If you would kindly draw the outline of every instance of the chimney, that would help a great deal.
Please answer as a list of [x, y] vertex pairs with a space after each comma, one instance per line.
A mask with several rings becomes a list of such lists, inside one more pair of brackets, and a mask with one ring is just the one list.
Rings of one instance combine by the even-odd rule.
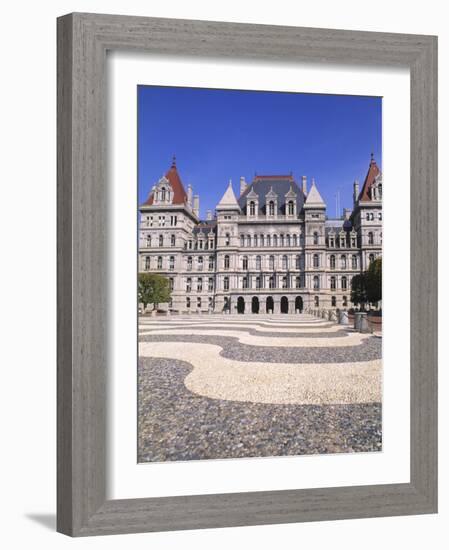
[[190, 207], [192, 207], [192, 187], [190, 183], [188, 185], [187, 198], [187, 202]]
[[240, 179], [240, 196], [244, 193], [247, 187], [247, 184], [244, 176], [241, 176]]
[[193, 198], [193, 212], [198, 218], [199, 216], [199, 195], [194, 195]]
[[302, 176], [302, 191], [304, 195], [307, 195], [307, 178], [306, 176]]
[[207, 221], [212, 220], [212, 212], [210, 209], [208, 210], [207, 211], [206, 219], [209, 220]]
[[359, 193], [359, 184], [358, 180], [355, 180], [353, 186], [354, 189], [353, 194], [353, 198], [354, 206], [355, 208], [358, 199]]
[[343, 216], [344, 220], [349, 220], [350, 216], [351, 216], [352, 210], [348, 208], [344, 208], [343, 211]]

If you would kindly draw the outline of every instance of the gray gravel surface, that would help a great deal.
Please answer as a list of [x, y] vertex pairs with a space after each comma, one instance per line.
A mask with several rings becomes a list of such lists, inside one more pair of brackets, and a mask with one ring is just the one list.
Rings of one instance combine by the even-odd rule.
[[[381, 403], [349, 405], [272, 405], [211, 399], [194, 394], [186, 389], [183, 381], [192, 368], [188, 363], [167, 359], [140, 358], [139, 363], [139, 388], [138, 392], [139, 414], [138, 462], [149, 462], [269, 456], [381, 451]], [[225, 354], [236, 353], [242, 361], [246, 355], [249, 360], [262, 352], [265, 362], [274, 360], [265, 356], [265, 350], [282, 362], [303, 360], [298, 354], [314, 353], [312, 348], [308, 349], [258, 348], [236, 344], [235, 339], [220, 339], [220, 345], [225, 344]], [[380, 349], [374, 338], [358, 348], [367, 348], [378, 357]], [[320, 362], [328, 361], [322, 356], [330, 351], [332, 356], [343, 351], [339, 348], [328, 350], [319, 348]], [[216, 338], [196, 337], [193, 341], [216, 343]], [[344, 350], [354, 362], [354, 348], [348, 348]], [[367, 359], [365, 349], [362, 357]], [[288, 355], [296, 352], [296, 357]]]
[[357, 346], [337, 347], [322, 347], [318, 348], [308, 347], [300, 347], [296, 348], [284, 347], [280, 343], [279, 347], [265, 346], [250, 346], [240, 343], [237, 338], [232, 337], [193, 335], [140, 335], [139, 340], [145, 342], [193, 342], [220, 345], [223, 349], [221, 355], [228, 358], [243, 361], [260, 361], [278, 363], [332, 363], [366, 361], [380, 358], [382, 350], [382, 339], [377, 337], [370, 337]]

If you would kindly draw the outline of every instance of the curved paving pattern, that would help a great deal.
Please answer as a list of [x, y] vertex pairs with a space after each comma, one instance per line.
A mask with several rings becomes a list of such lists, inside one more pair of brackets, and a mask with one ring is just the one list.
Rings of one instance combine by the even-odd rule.
[[308, 316], [303, 315], [291, 317], [224, 316], [145, 318], [140, 323], [139, 370], [139, 461], [178, 460], [364, 451], [381, 450], [381, 338], [355, 333], [350, 329]]

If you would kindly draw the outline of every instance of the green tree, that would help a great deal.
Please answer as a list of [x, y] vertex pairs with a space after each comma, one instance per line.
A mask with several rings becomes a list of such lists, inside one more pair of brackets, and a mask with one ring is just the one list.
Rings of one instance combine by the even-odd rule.
[[364, 309], [367, 302], [366, 277], [366, 272], [353, 276], [351, 283], [351, 302], [355, 305], [360, 305], [362, 310]]
[[382, 298], [382, 258], [375, 259], [377, 260], [372, 261], [366, 273], [366, 287], [367, 301], [371, 303], [375, 303], [379, 302]]
[[160, 303], [169, 302], [171, 294], [170, 290], [169, 280], [161, 275], [157, 274], [144, 273], [140, 273], [138, 280], [138, 296], [139, 302], [143, 304], [145, 309], [148, 304], [153, 304], [153, 311]]

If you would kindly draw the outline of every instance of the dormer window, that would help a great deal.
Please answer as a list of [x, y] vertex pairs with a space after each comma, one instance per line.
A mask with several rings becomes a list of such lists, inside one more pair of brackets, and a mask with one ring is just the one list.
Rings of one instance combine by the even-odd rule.
[[289, 201], [288, 204], [288, 214], [289, 216], [293, 216], [294, 214], [294, 203], [293, 201]]
[[166, 198], [166, 191], [165, 187], [162, 187], [160, 192], [161, 200], [161, 201], [165, 202]]
[[270, 201], [269, 204], [269, 215], [274, 217], [275, 207], [274, 201]]
[[250, 216], [255, 216], [255, 202], [253, 201], [251, 201], [249, 207], [250, 205], [249, 211], [250, 209]]

